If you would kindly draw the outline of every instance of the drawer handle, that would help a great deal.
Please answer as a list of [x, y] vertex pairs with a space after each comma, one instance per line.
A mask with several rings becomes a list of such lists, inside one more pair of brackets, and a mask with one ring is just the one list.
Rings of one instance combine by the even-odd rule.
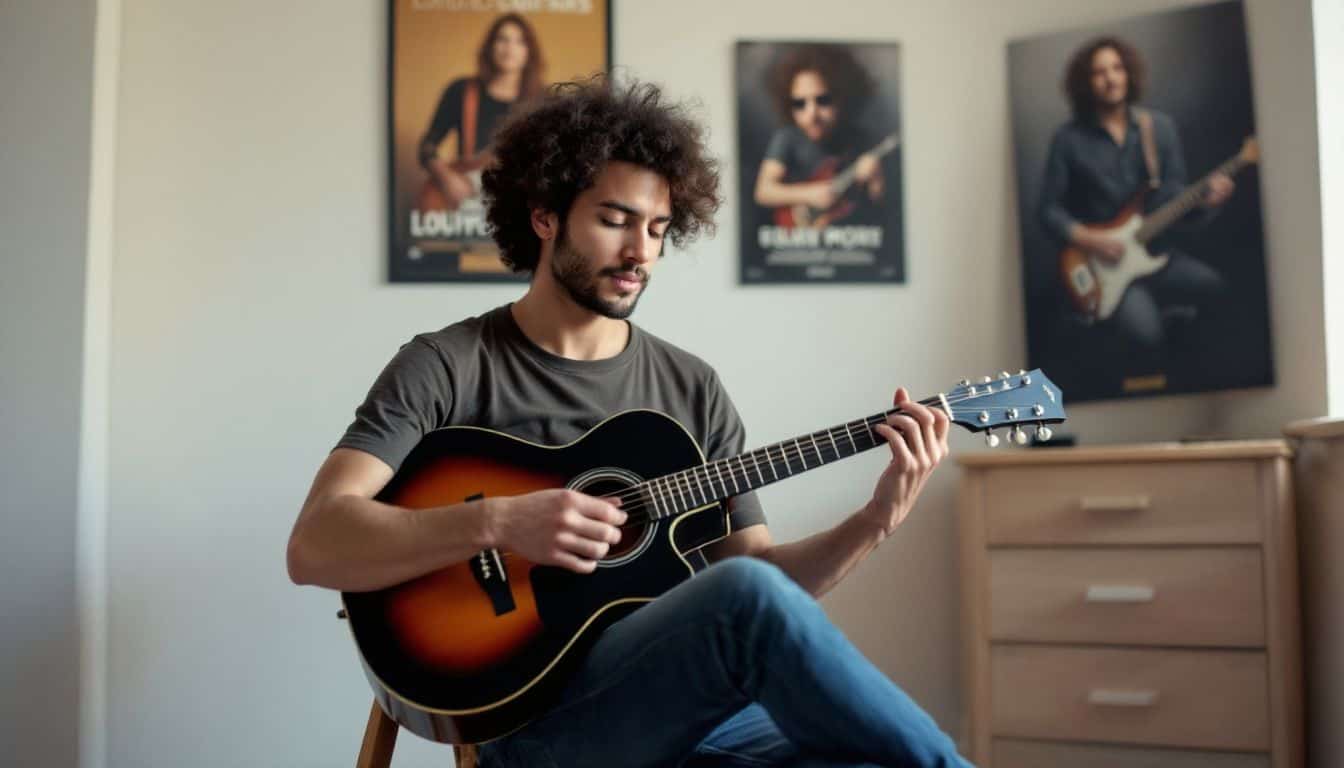
[[1103, 706], [1141, 708], [1154, 706], [1159, 698], [1159, 692], [1155, 690], [1128, 690], [1106, 689], [1091, 689], [1088, 694], [1088, 703], [1095, 706]]
[[1155, 596], [1155, 589], [1149, 586], [1129, 585], [1091, 585], [1086, 589], [1085, 602], [1090, 603], [1143, 603], [1152, 602]]
[[1133, 496], [1089, 496], [1081, 498], [1080, 505], [1083, 512], [1139, 512], [1147, 510], [1150, 505], [1150, 498], [1146, 495], [1135, 495]]

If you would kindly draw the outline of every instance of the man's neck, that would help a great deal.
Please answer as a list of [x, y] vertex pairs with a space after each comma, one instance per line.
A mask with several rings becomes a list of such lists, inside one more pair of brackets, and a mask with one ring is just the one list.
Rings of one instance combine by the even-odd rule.
[[604, 317], [575, 303], [561, 287], [549, 281], [538, 286], [539, 275], [526, 294], [511, 306], [511, 312], [521, 331], [533, 342], [544, 350], [560, 357], [577, 360], [598, 360], [614, 357], [624, 350], [629, 341], [631, 330], [628, 322]]

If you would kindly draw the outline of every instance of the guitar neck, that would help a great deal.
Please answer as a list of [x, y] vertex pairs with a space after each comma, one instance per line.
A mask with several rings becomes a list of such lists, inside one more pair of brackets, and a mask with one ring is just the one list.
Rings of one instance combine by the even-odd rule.
[[[833, 192], [837, 195], [842, 194], [855, 182], [857, 162], [852, 164], [844, 171], [836, 176], [832, 183]], [[891, 134], [868, 153], [879, 159], [895, 149], [899, 144], [898, 134]]]
[[[886, 440], [874, 431], [873, 427], [884, 422], [895, 409], [776, 443], [726, 459], [719, 460], [644, 482], [638, 488], [652, 511], [650, 517], [657, 519], [699, 508], [776, 482], [886, 444]], [[935, 398], [922, 404], [936, 406], [939, 401]]]
[[1195, 183], [1188, 186], [1184, 191], [1146, 218], [1144, 223], [1134, 235], [1140, 244], [1145, 244], [1159, 235], [1188, 213], [1200, 203], [1207, 189], [1210, 178], [1219, 173], [1231, 177], [1251, 163], [1239, 154], [1228, 160]]

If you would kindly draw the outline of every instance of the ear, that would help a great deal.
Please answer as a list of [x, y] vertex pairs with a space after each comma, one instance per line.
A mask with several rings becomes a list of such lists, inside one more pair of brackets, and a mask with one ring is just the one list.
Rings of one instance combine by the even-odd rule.
[[559, 230], [557, 213], [538, 208], [534, 208], [531, 212], [530, 220], [533, 229], [538, 238], [544, 242], [555, 239]]

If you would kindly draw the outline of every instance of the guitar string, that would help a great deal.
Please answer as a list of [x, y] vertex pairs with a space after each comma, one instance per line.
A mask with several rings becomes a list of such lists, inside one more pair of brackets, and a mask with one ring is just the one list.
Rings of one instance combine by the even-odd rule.
[[[860, 432], [870, 443], [848, 455], [832, 449], [833, 456], [828, 459], [820, 446], [807, 447], [802, 440], [807, 437], [807, 443], [814, 443], [812, 435], [795, 438], [791, 447], [778, 444], [737, 456], [719, 460], [643, 482], [602, 498], [621, 499], [621, 509], [638, 522], [646, 522], [645, 517], [634, 514], [652, 508], [656, 511], [649, 519], [659, 519], [664, 516], [658, 506], [692, 508], [710, 504], [741, 492], [720, 494], [713, 489], [716, 478], [725, 492], [730, 481], [737, 489], [744, 480], [750, 488], [752, 473], [758, 473], [758, 479], [765, 475], [755, 454], [764, 451], [772, 475], [779, 479], [773, 468], [782, 457], [789, 476], [799, 473], [792, 468], [796, 462], [801, 463], [803, 471], [878, 447], [888, 441], [873, 437], [873, 428], [884, 421], [870, 419], [862, 422], [868, 428]], [[830, 430], [823, 439], [838, 438], [836, 442], [851, 439], [847, 433]], [[778, 457], [768, 449], [782, 445]], [[711, 502], [705, 492], [706, 485], [715, 499]], [[1023, 423], [1036, 423], [1043, 420], [1026, 419]], [[746, 458], [751, 458], [752, 469], [746, 466]], [[628, 500], [641, 502], [633, 505], [627, 505]], [[660, 481], [667, 490], [657, 487]], [[705, 501], [696, 501], [697, 495]]]
[[[810, 458], [818, 464], [844, 457], [838, 455], [828, 460], [824, 459], [825, 453], [814, 441], [818, 435], [825, 441], [839, 442], [850, 439], [848, 426], [861, 424], [868, 429], [865, 434], [871, 434], [873, 427], [884, 422], [886, 416], [899, 411], [893, 410], [882, 415], [848, 422], [844, 425], [800, 436], [735, 456], [704, 463], [695, 467], [649, 480], [604, 498], [618, 498], [623, 501], [640, 499], [648, 495], [643, 488], [661, 480], [676, 495], [694, 498], [691, 492], [693, 482], [696, 490], [707, 482], [711, 488], [714, 480], [708, 473], [723, 477], [727, 469], [727, 480], [749, 480], [753, 470], [744, 466], [732, 467], [734, 461], [744, 465], [746, 458], [751, 458], [753, 467], [759, 467], [760, 463], [756, 455], [764, 451], [766, 460], [771, 464], [777, 461], [772, 449], [779, 447], [779, 456], [789, 465], [795, 460], [805, 464]], [[983, 412], [983, 409], [952, 408], [953, 413], [960, 415]], [[1044, 418], [1017, 420], [1021, 423], [1044, 422]], [[662, 497], [669, 493], [653, 487]], [[874, 441], [869, 449], [885, 441]], [[804, 444], [804, 440], [813, 445], [810, 449]], [[702, 473], [704, 477], [696, 477], [697, 473]], [[839, 453], [833, 446], [832, 453]], [[1004, 407], [1027, 407], [1009, 405]]]
[[[809, 453], [808, 449], [799, 447], [789, 447], [788, 443], [799, 444], [805, 437], [810, 443], [816, 435], [828, 438], [844, 436], [848, 438], [847, 430], [848, 426], [861, 424], [870, 428], [883, 423], [890, 414], [899, 413], [901, 409], [892, 409], [880, 414], [845, 422], [841, 425], [811, 433], [805, 434], [760, 448], [742, 454], [741, 456], [753, 456], [759, 452], [766, 451], [766, 461], [773, 461], [773, 455], [769, 449], [782, 446], [780, 455], [787, 461], [794, 459], [805, 460]], [[657, 481], [696, 472], [715, 464], [723, 463], [728, 464], [739, 456], [733, 456], [726, 459], [719, 459], [661, 477], [657, 477]], [[948, 398], [949, 405], [955, 402], [964, 402], [970, 399], [979, 399], [988, 394], [1000, 394], [1010, 390], [1001, 390], [994, 393], [955, 396]], [[953, 413], [963, 417], [967, 414], [984, 412], [985, 409], [975, 409], [953, 408]], [[926, 398], [919, 401], [919, 405], [932, 406], [941, 405], [941, 398]], [[748, 468], [741, 472], [730, 467], [731, 477], [751, 476]], [[1005, 405], [1000, 403], [996, 408], [1028, 408], [1024, 405]], [[640, 491], [632, 491], [627, 497], [631, 499], [637, 498], [642, 495]], [[814, 448], [809, 455], [821, 457], [820, 449]], [[626, 496], [621, 495], [607, 497], [625, 500]], [[1028, 418], [1020, 421], [1030, 422], [1039, 421]], [[652, 479], [644, 483], [653, 483]], [[1014, 390], [1022, 388], [1016, 386]]]

